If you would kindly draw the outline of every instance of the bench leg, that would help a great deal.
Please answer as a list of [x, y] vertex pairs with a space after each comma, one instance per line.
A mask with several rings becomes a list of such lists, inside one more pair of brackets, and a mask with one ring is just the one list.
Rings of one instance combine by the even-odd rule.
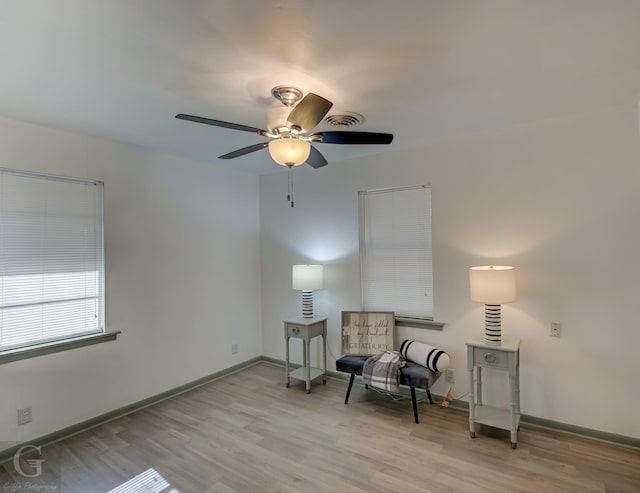
[[412, 402], [413, 409], [415, 422], [417, 424], [419, 423], [417, 405], [415, 388], [414, 387], [410, 387]]
[[426, 389], [426, 391], [430, 404], [433, 405], [434, 403], [432, 397], [432, 396], [429, 389]]
[[350, 379], [344, 403], [346, 405], [348, 402], [350, 394], [355, 377], [356, 376], [355, 373], [352, 373]]

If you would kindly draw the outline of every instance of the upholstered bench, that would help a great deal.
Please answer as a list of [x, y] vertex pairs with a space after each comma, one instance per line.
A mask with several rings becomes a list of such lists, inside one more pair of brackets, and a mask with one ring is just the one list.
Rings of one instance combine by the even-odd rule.
[[[400, 384], [410, 387], [415, 423], [419, 423], [415, 388], [424, 389], [431, 405], [433, 401], [430, 391], [430, 389], [442, 373], [433, 372], [426, 367], [410, 361], [406, 361], [406, 365], [401, 369], [400, 376]], [[356, 375], [362, 375], [365, 362], [369, 356], [351, 355], [347, 355], [340, 358], [336, 361], [336, 370], [351, 374], [344, 402], [345, 406], [348, 402], [353, 383]]]

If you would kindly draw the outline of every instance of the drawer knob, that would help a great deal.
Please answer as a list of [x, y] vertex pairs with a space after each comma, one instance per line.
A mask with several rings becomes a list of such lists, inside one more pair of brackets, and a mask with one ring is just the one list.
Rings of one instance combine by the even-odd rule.
[[496, 363], [497, 359], [496, 355], [493, 353], [486, 353], [484, 357], [486, 363], [492, 364]]

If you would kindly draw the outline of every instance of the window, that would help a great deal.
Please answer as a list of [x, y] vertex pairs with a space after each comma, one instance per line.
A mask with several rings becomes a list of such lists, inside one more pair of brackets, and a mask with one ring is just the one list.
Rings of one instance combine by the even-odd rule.
[[365, 191], [359, 192], [360, 250], [362, 306], [365, 311], [393, 311], [399, 316], [433, 319], [433, 309], [431, 225], [431, 197], [430, 188], [426, 186]]
[[8, 170], [0, 170], [0, 351], [30, 347], [87, 335], [104, 333], [103, 187], [102, 183]]

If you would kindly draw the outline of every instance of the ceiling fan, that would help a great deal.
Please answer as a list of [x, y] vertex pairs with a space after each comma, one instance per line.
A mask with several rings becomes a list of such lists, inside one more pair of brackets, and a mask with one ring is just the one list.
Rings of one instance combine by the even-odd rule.
[[[328, 164], [327, 159], [310, 143], [341, 144], [391, 144], [394, 134], [353, 131], [324, 131], [309, 133], [323, 120], [334, 103], [313, 93], [309, 93], [304, 96], [301, 90], [295, 87], [283, 85], [274, 87], [271, 92], [273, 96], [284, 105], [269, 109], [267, 113], [267, 130], [239, 124], [186, 114], [177, 114], [176, 118], [230, 129], [256, 133], [261, 136], [270, 138], [270, 140], [239, 149], [219, 156], [220, 159], [233, 159], [268, 147], [270, 155], [275, 162], [290, 169], [305, 163], [316, 169]], [[289, 200], [293, 208], [292, 193], [292, 183], [290, 174], [290, 193]]]

